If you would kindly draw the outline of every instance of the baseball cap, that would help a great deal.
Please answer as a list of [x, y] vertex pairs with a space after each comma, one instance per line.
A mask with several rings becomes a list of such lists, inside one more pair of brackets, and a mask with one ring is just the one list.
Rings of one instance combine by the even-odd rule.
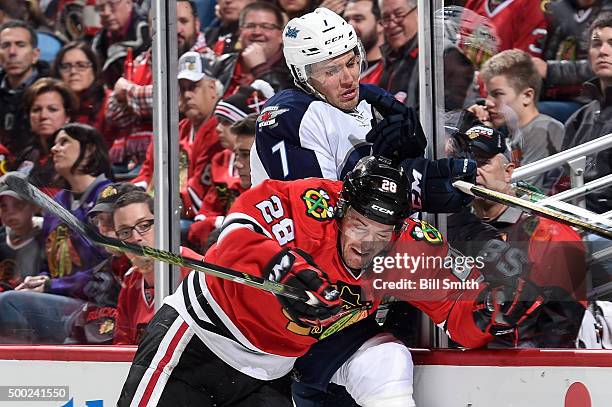
[[186, 79], [192, 82], [197, 82], [205, 78], [214, 79], [215, 77], [211, 69], [211, 65], [205, 61], [200, 53], [191, 51], [185, 53], [180, 57], [179, 62], [178, 74], [177, 79]]
[[497, 154], [505, 154], [508, 150], [505, 139], [505, 135], [497, 130], [487, 126], [480, 124], [471, 127], [465, 131], [465, 136], [469, 145], [474, 148], [477, 148], [489, 156], [493, 156]]
[[6, 177], [9, 175], [13, 175], [26, 180], [28, 179], [28, 175], [24, 173], [17, 171], [12, 171], [14, 172], [9, 172], [0, 177], [0, 196], [9, 196], [21, 200], [26, 200], [26, 199], [8, 187], [8, 186], [5, 182]]
[[88, 212], [88, 216], [92, 216], [98, 213], [103, 212], [111, 213], [114, 209], [114, 205], [118, 198], [124, 194], [136, 190], [143, 190], [142, 188], [131, 183], [127, 182], [120, 182], [111, 184], [105, 187], [100, 193], [93, 208]]
[[265, 96], [256, 88], [249, 86], [240, 86], [236, 93], [218, 102], [214, 110], [214, 114], [224, 119], [228, 120], [232, 124], [247, 117], [250, 113], [259, 113], [267, 100]]

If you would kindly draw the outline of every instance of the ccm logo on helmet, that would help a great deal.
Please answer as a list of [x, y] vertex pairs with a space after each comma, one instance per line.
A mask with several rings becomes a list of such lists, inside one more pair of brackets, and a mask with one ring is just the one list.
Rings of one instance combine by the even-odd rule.
[[331, 43], [335, 42], [343, 38], [344, 34], [334, 37], [326, 41], [325, 40], [325, 45], [327, 45]]
[[392, 215], [394, 214], [394, 211], [392, 210], [387, 209], [374, 204], [374, 205], [371, 206], [372, 209], [376, 210], [385, 214]]

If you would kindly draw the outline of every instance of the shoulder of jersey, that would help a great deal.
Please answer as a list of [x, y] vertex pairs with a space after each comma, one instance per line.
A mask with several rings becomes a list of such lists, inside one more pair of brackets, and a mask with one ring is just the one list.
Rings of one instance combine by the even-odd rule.
[[334, 220], [337, 202], [342, 186], [342, 182], [318, 178], [307, 178], [300, 180], [290, 181], [288, 194], [292, 204], [294, 216], [298, 213], [301, 213], [303, 218], [318, 223]]
[[290, 116], [305, 111], [311, 103], [317, 100], [315, 97], [300, 90], [294, 89], [285, 89], [278, 93], [268, 100], [260, 115], [267, 111], [272, 111], [282, 109], [289, 109], [288, 114]]

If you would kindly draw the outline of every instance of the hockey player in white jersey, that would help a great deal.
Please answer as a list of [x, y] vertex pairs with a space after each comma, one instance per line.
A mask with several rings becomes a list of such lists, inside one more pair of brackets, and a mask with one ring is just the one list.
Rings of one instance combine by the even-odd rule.
[[[359, 79], [366, 66], [364, 50], [352, 26], [337, 14], [325, 8], [318, 8], [313, 12], [289, 21], [283, 32], [283, 52], [298, 89], [288, 89], [278, 93], [268, 101], [257, 121], [256, 139], [251, 155], [251, 173], [253, 186], [266, 179], [291, 180], [313, 177], [340, 180], [352, 169], [360, 158], [370, 155], [384, 156], [392, 159], [395, 165], [401, 165], [409, 177], [414, 198], [413, 207], [431, 212], [456, 212], [471, 199], [452, 187], [452, 178], [475, 175], [475, 165], [464, 166], [461, 160], [445, 159], [433, 161], [422, 159], [427, 142], [414, 109], [403, 105], [383, 89], [373, 85], [359, 85]], [[442, 195], [433, 196], [420, 186], [425, 184], [433, 191], [443, 191]]]

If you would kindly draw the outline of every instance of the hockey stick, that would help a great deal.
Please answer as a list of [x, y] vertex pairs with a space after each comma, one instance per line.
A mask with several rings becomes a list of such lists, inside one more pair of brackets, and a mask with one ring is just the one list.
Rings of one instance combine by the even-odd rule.
[[144, 246], [139, 246], [101, 235], [89, 224], [82, 222], [66, 209], [60, 205], [50, 197], [23, 179], [13, 175], [6, 175], [5, 182], [9, 188], [46, 211], [56, 216], [64, 222], [72, 229], [81, 234], [95, 244], [109, 248], [131, 253], [182, 267], [187, 267], [217, 277], [256, 288], [299, 301], [308, 302], [310, 298], [306, 291], [299, 288], [282, 284], [262, 278], [213, 264], [184, 257], [171, 252]]
[[598, 226], [550, 208], [542, 206], [532, 202], [524, 200], [520, 198], [495, 191], [463, 181], [456, 181], [452, 184], [464, 193], [480, 197], [497, 202], [502, 204], [519, 208], [527, 212], [569, 225], [598, 235], [612, 240], [612, 230]]
[[612, 228], [612, 220], [606, 218], [602, 215], [595, 213], [581, 207], [559, 200], [548, 200], [545, 202], [540, 202], [551, 197], [533, 191], [520, 185], [515, 185], [514, 190], [527, 196], [532, 202], [535, 201], [539, 205], [560, 211], [560, 212], [577, 216], [588, 222], [594, 222], [606, 227]]

